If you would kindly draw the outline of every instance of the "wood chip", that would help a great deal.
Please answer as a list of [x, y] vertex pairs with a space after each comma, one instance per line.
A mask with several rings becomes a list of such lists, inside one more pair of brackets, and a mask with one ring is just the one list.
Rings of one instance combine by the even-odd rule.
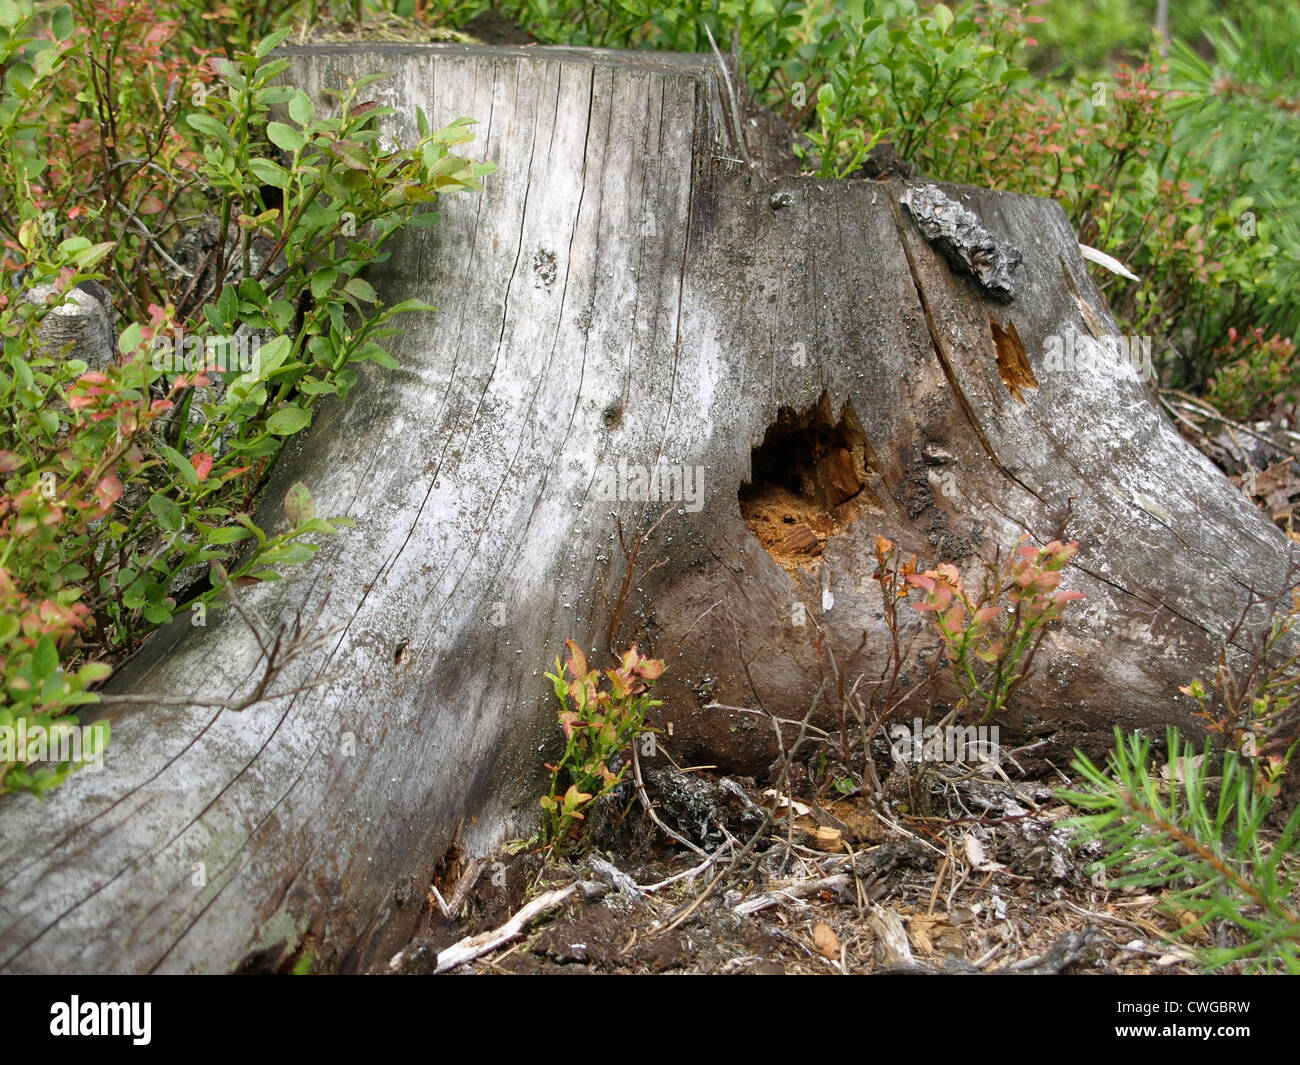
[[813, 937], [816, 948], [824, 957], [833, 961], [841, 959], [841, 942], [829, 925], [822, 921], [813, 928]]
[[823, 826], [819, 826], [810, 833], [810, 841], [812, 846], [817, 849], [829, 853], [838, 853], [844, 849], [843, 836], [839, 829]]
[[820, 543], [820, 539], [810, 527], [802, 523], [795, 526], [783, 539], [777, 546], [777, 550], [787, 554], [808, 552]]
[[904, 926], [898, 914], [888, 907], [873, 905], [868, 914], [867, 923], [876, 940], [876, 956], [882, 966], [901, 964], [910, 965], [915, 962]]

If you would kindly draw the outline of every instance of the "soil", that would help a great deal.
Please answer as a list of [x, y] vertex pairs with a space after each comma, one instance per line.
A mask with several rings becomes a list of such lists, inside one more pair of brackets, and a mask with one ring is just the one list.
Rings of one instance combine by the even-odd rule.
[[[949, 765], [926, 775], [924, 816], [907, 810], [918, 799], [916, 766], [896, 764], [875, 799], [862, 792], [841, 796], [804, 775], [803, 798], [787, 800], [751, 781], [661, 769], [645, 778], [661, 821], [704, 847], [696, 854], [670, 840], [628, 793], [592, 812], [581, 852], [567, 858], [519, 843], [434, 884], [453, 916], [443, 917], [431, 890], [425, 931], [389, 963], [389, 973], [435, 972], [439, 952], [466, 937], [498, 929], [528, 901], [547, 891], [577, 885], [570, 897], [536, 918], [521, 934], [452, 972], [490, 974], [636, 974], [995, 973], [1190, 973], [1198, 970], [1190, 948], [1210, 942], [1204, 928], [1175, 943], [1174, 936], [1191, 919], [1149, 893], [1114, 888], [1092, 866], [1100, 854], [1095, 844], [1078, 846], [1065, 820], [1078, 812], [1056, 798], [1055, 789], [1073, 783], [1065, 774], [1033, 781], [962, 775]], [[733, 868], [731, 858], [753, 839], [753, 847]]]

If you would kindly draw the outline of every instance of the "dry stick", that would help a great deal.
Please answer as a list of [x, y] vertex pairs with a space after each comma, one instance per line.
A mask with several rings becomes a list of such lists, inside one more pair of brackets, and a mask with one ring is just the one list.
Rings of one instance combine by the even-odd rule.
[[[763, 711], [750, 708], [728, 706], [724, 704], [712, 703], [706, 705], [703, 709], [723, 709], [758, 716], [765, 715], [772, 721], [785, 725], [798, 725], [802, 722], [795, 719], [777, 718]], [[830, 734], [822, 729], [809, 725], [807, 729], [823, 738], [829, 738]]]
[[[441, 973], [462, 965], [494, 950], [519, 936], [526, 925], [535, 917], [557, 907], [569, 898], [577, 889], [576, 882], [567, 887], [548, 892], [533, 900], [497, 929], [462, 939], [438, 954], [434, 973]], [[395, 967], [394, 962], [400, 963], [401, 954], [390, 962], [390, 967]]]
[[459, 911], [469, 893], [476, 884], [487, 865], [486, 859], [478, 858], [469, 861], [457, 881], [452, 896], [447, 905], [453, 914]]
[[698, 875], [719, 859], [724, 848], [731, 847], [731, 843], [729, 842], [718, 848], [713, 855], [707, 856], [705, 861], [699, 865], [674, 875], [654, 884], [642, 886], [638, 885], [642, 892], [648, 894], [654, 893], [674, 883], [684, 879], [691, 879]]
[[[768, 809], [763, 821], [745, 845], [692, 902], [682, 910], [665, 926], [653, 932], [652, 936], [662, 935], [678, 927], [698, 908], [724, 878], [731, 875], [769, 829], [774, 819], [774, 810]], [[782, 794], [788, 774], [790, 760], [785, 754], [784, 743], [779, 724], [772, 718], [782, 756], [782, 771], [778, 778], [777, 786], [778, 794]], [[791, 752], [791, 758], [805, 738], [807, 723], [819, 702], [825, 685], [823, 684], [814, 697], [802, 723], [799, 736]], [[757, 702], [762, 707], [761, 697], [750, 675], [747, 663], [737, 635], [736, 639], [741, 662]]]
[[694, 900], [687, 906], [666, 926], [651, 933], [651, 938], [673, 930], [686, 920], [702, 903], [717, 885], [730, 871], [730, 866], [726, 869], [721, 870], [718, 874]]
[[430, 892], [433, 896], [443, 916], [449, 920], [453, 918], [453, 912], [437, 887], [431, 884], [430, 887]]
[[1221, 423], [1225, 428], [1244, 433], [1279, 450], [1292, 459], [1300, 461], [1300, 454], [1283, 447], [1274, 440], [1242, 423], [1228, 418], [1216, 409], [1202, 400], [1198, 400], [1184, 392], [1174, 389], [1162, 389], [1159, 394], [1162, 405], [1175, 417], [1187, 424], [1202, 436], [1207, 436], [1206, 431], [1183, 418], [1174, 411], [1174, 405], [1165, 397], [1171, 394], [1180, 398], [1185, 409], [1191, 409]]
[[[629, 550], [626, 542], [621, 517], [616, 521], [620, 548], [624, 556], [626, 565], [617, 600], [611, 605], [602, 588], [602, 595], [610, 612], [610, 618], [606, 633], [606, 646], [609, 653], [617, 654], [615, 641], [621, 628], [631, 587], [634, 581], [636, 559], [645, 543], [674, 509], [669, 507], [646, 532], [637, 534]], [[652, 565], [636, 579], [643, 579], [665, 563], [661, 560]]]
[[749, 899], [735, 907], [735, 914], [742, 916], [748, 916], [785, 901], [817, 894], [824, 890], [848, 888], [850, 877], [845, 873], [836, 873], [817, 880], [806, 879], [794, 881]]
[[705, 852], [684, 836], [668, 826], [658, 817], [645, 789], [640, 766], [637, 745], [634, 738], [632, 746], [632, 761], [638, 798], [654, 823], [668, 836], [689, 849], [701, 857], [708, 857]]
[[740, 119], [737, 101], [729, 71], [709, 27], [705, 22], [705, 30], [722, 75], [727, 94], [729, 107], [738, 147], [748, 168], [753, 170], [753, 162], [749, 154], [743, 128]]
[[252, 633], [265, 660], [263, 674], [251, 693], [242, 700], [223, 699], [217, 700], [180, 696], [100, 693], [100, 702], [107, 704], [182, 706], [228, 709], [236, 713], [261, 702], [298, 694], [332, 682], [339, 678], [330, 675], [283, 691], [271, 691], [274, 682], [293, 662], [328, 645], [341, 630], [337, 628], [304, 638], [304, 630], [314, 629], [329, 600], [328, 593], [314, 615], [304, 626], [301, 615], [296, 616], [291, 627], [282, 622], [273, 638], [266, 632], [258, 618], [244, 609], [227, 580], [225, 590], [231, 604]]
[[[736, 642], [742, 666], [751, 689], [760, 708], [772, 720], [780, 754], [781, 768], [776, 785], [777, 795], [784, 795], [793, 758], [806, 738], [810, 719], [821, 700], [825, 687], [825, 682], [820, 686], [800, 724], [800, 730], [794, 745], [787, 754], [780, 726], [775, 717], [766, 710], [752, 676], [737, 634]], [[732, 862], [731, 869], [735, 869], [770, 826], [775, 816], [775, 806], [767, 814], [763, 822], [742, 851]], [[794, 820], [790, 817], [791, 827]]]

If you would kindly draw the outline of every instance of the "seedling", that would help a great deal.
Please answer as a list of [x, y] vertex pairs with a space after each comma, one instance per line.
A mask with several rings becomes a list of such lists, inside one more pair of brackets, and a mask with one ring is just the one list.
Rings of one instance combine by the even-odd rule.
[[622, 657], [617, 668], [589, 670], [584, 653], [573, 640], [565, 640], [570, 655], [562, 667], [557, 655], [554, 674], [547, 673], [560, 703], [558, 718], [567, 745], [558, 764], [545, 766], [552, 772], [549, 793], [540, 800], [547, 815], [546, 838], [562, 844], [577, 839], [588, 806], [620, 785], [630, 763], [624, 757], [637, 733], [642, 729], [647, 710], [661, 703], [649, 698], [650, 688], [664, 670], [664, 662], [640, 656], [635, 643]]

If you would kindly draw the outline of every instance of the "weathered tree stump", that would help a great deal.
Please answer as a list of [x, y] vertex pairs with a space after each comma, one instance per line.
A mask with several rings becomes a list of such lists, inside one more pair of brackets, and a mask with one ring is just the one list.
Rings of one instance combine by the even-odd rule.
[[192, 697], [195, 704], [116, 709], [105, 772], [79, 774], [42, 804], [26, 796], [0, 799], [0, 967], [7, 971], [211, 971], [278, 966], [305, 948], [325, 967], [362, 969], [390, 956], [414, 929], [433, 869], [450, 848], [484, 854], [508, 833], [531, 833], [556, 728], [545, 672], [566, 636], [603, 653], [626, 565], [617, 523], [630, 541], [668, 512], [637, 560], [664, 565], [632, 584], [612, 637], [669, 659], [660, 688], [676, 755], [756, 771], [771, 758], [770, 725], [713, 703], [800, 717], [820, 683], [816, 632], [846, 670], [878, 672], [886, 648], [871, 545], [883, 533], [926, 562], [970, 563], [1026, 533], [1041, 543], [1061, 533], [1083, 544], [1067, 583], [1088, 595], [1051, 634], [1007, 722], [1066, 747], [1124, 725], [1195, 724], [1176, 691], [1208, 661], [1247, 591], [1282, 579], [1286, 541], [1166, 422], [1133, 370], [1046, 372], [1050, 338], [1115, 332], [1058, 205], [1025, 197], [945, 186], [999, 241], [1023, 252], [1011, 301], [1000, 302], [931, 247], [899, 200], [904, 185], [787, 177], [767, 186], [739, 164], [711, 58], [450, 46], [294, 49], [294, 80], [316, 98], [337, 73], [394, 72], [375, 97], [400, 111], [389, 132], [411, 137], [417, 104], [439, 125], [465, 114], [480, 120], [475, 150], [500, 165], [481, 197], [445, 201], [441, 228], [405, 235], [374, 280], [386, 300], [417, 297], [439, 306], [391, 343], [399, 370], [366, 373], [346, 404], [324, 408], [277, 464], [265, 519], [294, 480], [308, 484], [323, 515], [349, 513], [358, 524], [280, 582], [247, 590], [244, 603], [270, 624], [318, 611], [338, 630], [329, 651], [291, 682], [322, 681], [311, 691], [232, 712], [202, 704], [244, 696], [262, 672], [252, 632], [228, 610], [201, 629], [180, 620], [114, 678], [114, 691]]

